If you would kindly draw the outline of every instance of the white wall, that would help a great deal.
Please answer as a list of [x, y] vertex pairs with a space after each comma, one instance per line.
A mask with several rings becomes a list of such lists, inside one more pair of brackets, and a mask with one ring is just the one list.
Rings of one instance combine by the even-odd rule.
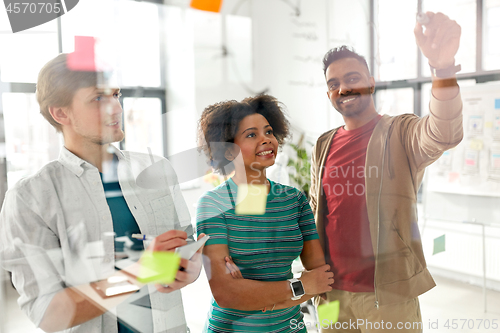
[[316, 137], [331, 127], [329, 121], [330, 113], [327, 107], [326, 87], [322, 70], [322, 57], [327, 50], [325, 0], [317, 0], [301, 1], [300, 16], [296, 16], [294, 10], [284, 2], [276, 0], [262, 1], [252, 1], [252, 11], [254, 38], [254, 63], [255, 85], [263, 89], [268, 89], [268, 93], [275, 96], [287, 106], [292, 126], [298, 131], [302, 131]]
[[[251, 21], [248, 17], [248, 4], [237, 5], [241, 1], [231, 0], [223, 1], [222, 14], [206, 12], [190, 9], [187, 2], [170, 0], [164, 3], [172, 5], [164, 6], [165, 23], [164, 21], [166, 65], [167, 107], [167, 113], [164, 118], [167, 123], [167, 150], [169, 155], [175, 154], [196, 147], [196, 133], [197, 123], [204, 108], [211, 104], [221, 101], [231, 99], [240, 100], [252, 94], [244, 86], [252, 86], [251, 60], [253, 55], [251, 45]], [[239, 29], [229, 30], [236, 19], [226, 16], [234, 12], [241, 16], [236, 18]], [[247, 42], [242, 44], [240, 36], [243, 28], [248, 30]], [[243, 76], [243, 83], [235, 79], [237, 75]], [[228, 51], [226, 56], [223, 51], [223, 45]]]
[[[183, 13], [183, 21], [180, 25], [178, 20], [167, 21], [167, 34], [168, 120], [175, 128], [169, 128], [169, 152], [174, 153], [190, 148], [194, 143], [195, 123], [205, 106], [227, 99], [240, 99], [264, 91], [276, 97], [287, 106], [296, 141], [300, 132], [305, 132], [309, 141], [314, 141], [321, 133], [343, 123], [342, 119], [327, 99], [322, 63], [322, 58], [328, 49], [345, 44], [353, 47], [369, 61], [369, 0], [344, 1], [336, 0], [312, 0], [288, 3], [280, 0], [224, 0], [220, 14], [203, 12], [189, 9], [187, 1], [171, 0], [165, 2], [175, 4]], [[248, 24], [231, 27], [226, 16], [235, 14], [248, 19]], [[187, 139], [181, 143], [177, 142], [181, 131]], [[250, 36], [238, 31], [250, 28]], [[298, 3], [299, 15], [291, 7]], [[228, 53], [224, 55], [222, 46], [226, 47]]]
[[252, 0], [250, 13], [253, 20], [254, 44], [254, 85], [260, 89], [269, 89], [269, 93], [275, 96], [287, 106], [292, 124], [296, 132], [305, 132], [309, 141], [314, 141], [321, 133], [344, 123], [342, 117], [330, 104], [327, 98], [322, 61], [324, 54], [331, 48], [345, 44], [352, 47], [369, 61], [369, 0], [346, 1], [334, 0], [311, 0], [298, 2], [300, 15], [296, 17], [294, 9], [290, 5], [278, 0]]

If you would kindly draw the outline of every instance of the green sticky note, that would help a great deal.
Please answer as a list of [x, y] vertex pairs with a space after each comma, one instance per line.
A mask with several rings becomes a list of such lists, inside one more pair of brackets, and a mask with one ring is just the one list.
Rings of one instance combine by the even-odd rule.
[[236, 207], [235, 212], [240, 215], [262, 215], [265, 213], [267, 200], [267, 185], [240, 184], [238, 187], [238, 191], [236, 203]]
[[338, 320], [340, 308], [340, 304], [339, 300], [336, 300], [329, 303], [320, 305], [317, 307], [318, 317], [320, 325], [324, 324], [328, 324], [328, 326], [337, 322]]
[[137, 279], [140, 283], [155, 283], [168, 284], [174, 281], [179, 267], [181, 257], [179, 255], [173, 252], [155, 251], [156, 252], [149, 251], [145, 251], [142, 256], [140, 262], [141, 265]]
[[433, 255], [438, 254], [436, 253], [444, 252], [445, 250], [445, 235], [443, 235], [434, 239], [434, 244]]

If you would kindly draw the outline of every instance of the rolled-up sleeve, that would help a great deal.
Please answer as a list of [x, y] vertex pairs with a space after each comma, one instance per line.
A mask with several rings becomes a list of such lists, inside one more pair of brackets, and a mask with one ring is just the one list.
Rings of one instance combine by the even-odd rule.
[[7, 193], [0, 216], [0, 259], [3, 268], [12, 273], [13, 283], [19, 294], [18, 304], [34, 324], [38, 327], [48, 306], [55, 294], [65, 287], [61, 274], [62, 260], [62, 255], [58, 237], [53, 232], [36, 212], [36, 206], [29, 193], [21, 193], [15, 188]]

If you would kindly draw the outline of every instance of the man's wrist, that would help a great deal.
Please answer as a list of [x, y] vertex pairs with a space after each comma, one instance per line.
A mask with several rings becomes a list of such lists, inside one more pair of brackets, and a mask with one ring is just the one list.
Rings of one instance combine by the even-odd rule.
[[456, 77], [456, 73], [460, 71], [461, 69], [461, 65], [455, 65], [454, 62], [451, 64], [443, 66], [435, 67], [430, 63], [429, 64], [432, 75], [433, 78], [444, 79], [452, 79]]

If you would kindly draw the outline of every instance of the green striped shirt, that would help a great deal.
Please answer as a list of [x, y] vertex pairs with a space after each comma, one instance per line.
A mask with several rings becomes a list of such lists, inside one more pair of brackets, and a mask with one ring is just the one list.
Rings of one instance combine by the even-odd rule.
[[[234, 205], [237, 195], [237, 185], [230, 179], [218, 187], [202, 196], [197, 206], [197, 233], [207, 233], [211, 238], [207, 241], [206, 246], [213, 244], [224, 244], [228, 246], [229, 253], [245, 279], [268, 281], [282, 281], [292, 278], [291, 264], [302, 252], [304, 241], [318, 239], [313, 215], [305, 195], [295, 188], [270, 181], [271, 186], [264, 215], [235, 215]], [[297, 324], [302, 322], [303, 317], [299, 306], [271, 311], [244, 311], [219, 307], [214, 299], [207, 323], [207, 332], [285, 332], [289, 333], [306, 332], [305, 328], [299, 329]]]

